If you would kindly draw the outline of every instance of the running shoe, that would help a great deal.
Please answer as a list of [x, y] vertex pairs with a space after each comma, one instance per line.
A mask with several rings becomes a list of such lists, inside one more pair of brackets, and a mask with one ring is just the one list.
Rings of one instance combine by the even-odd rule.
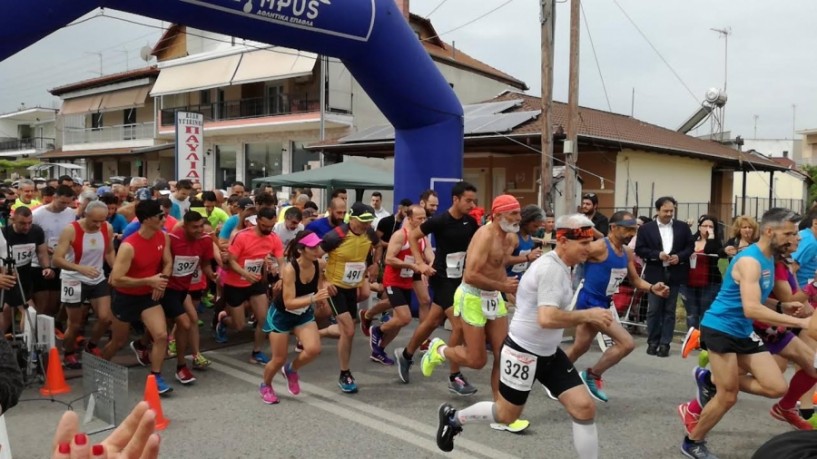
[[250, 315], [247, 321], [247, 329], [254, 330], [258, 321], [254, 314], [250, 314]]
[[706, 441], [692, 441], [685, 438], [681, 446], [681, 453], [688, 457], [695, 459], [719, 459], [715, 455], [710, 452], [706, 446]]
[[373, 353], [377, 351], [383, 354], [382, 344], [383, 338], [383, 334], [380, 329], [380, 327], [372, 325], [369, 329], [369, 334], [366, 335], [370, 337], [370, 348]]
[[682, 346], [682, 358], [687, 358], [690, 353], [694, 350], [700, 348], [700, 330], [693, 327], [690, 327], [684, 338]]
[[441, 404], [438, 410], [438, 427], [436, 437], [437, 446], [444, 452], [448, 452], [452, 451], [454, 446], [453, 439], [463, 429], [453, 420], [456, 415], [456, 410], [449, 404]]
[[168, 343], [167, 355], [171, 358], [176, 356], [177, 355], [176, 342], [175, 340], [170, 340]]
[[685, 402], [687, 403], [680, 404], [677, 409], [679, 415], [684, 425], [685, 432], [688, 436], [693, 431], [697, 424], [700, 416], [689, 411], [689, 402]]
[[261, 351], [256, 351], [251, 353], [250, 362], [251, 363], [255, 363], [263, 365], [265, 365], [269, 362], [269, 358]]
[[708, 366], [709, 362], [708, 351], [704, 350], [701, 350], [698, 356], [698, 366], [702, 368], [706, 368]]
[[770, 414], [774, 418], [788, 423], [797, 430], [814, 430], [814, 428], [810, 422], [804, 419], [799, 415], [799, 411], [795, 408], [791, 409], [784, 409], [779, 404], [775, 404], [771, 409]]
[[391, 319], [391, 315], [387, 312], [385, 312], [381, 314], [380, 321], [382, 323], [386, 323]]
[[157, 385], [158, 391], [160, 395], [168, 394], [173, 391], [173, 388], [167, 384], [161, 374], [155, 374], [155, 380]]
[[526, 420], [519, 419], [509, 424], [491, 423], [490, 426], [493, 430], [506, 431], [513, 433], [518, 433], [523, 431], [529, 427], [530, 422]]
[[215, 332], [215, 341], [220, 344], [227, 343], [228, 340], [227, 335], [227, 327], [223, 324], [223, 320], [227, 315], [226, 311], [219, 312]]
[[279, 400], [274, 391], [271, 385], [267, 385], [263, 383], [261, 383], [259, 388], [259, 392], [262, 399], [264, 403], [270, 405], [279, 403]]
[[403, 383], [408, 383], [409, 379], [410, 369], [413, 363], [413, 360], [406, 359], [403, 355], [404, 348], [396, 348], [394, 351], [395, 360], [397, 364], [398, 375], [400, 379]]
[[358, 390], [354, 377], [349, 373], [345, 375], [341, 375], [338, 381], [339, 386], [344, 393], [356, 393]]
[[370, 361], [371, 360], [375, 362], [380, 363], [386, 366], [391, 366], [395, 364], [395, 361], [390, 358], [386, 352], [379, 348], [372, 350], [370, 357]]
[[430, 377], [436, 367], [445, 361], [438, 351], [441, 346], [445, 345], [444, 341], [439, 338], [434, 338], [430, 344], [429, 351], [425, 353], [421, 361], [421, 369], [424, 376]]
[[148, 349], [138, 349], [136, 341], [130, 341], [130, 347], [134, 353], [138, 362], [141, 366], [145, 367], [149, 366], [151, 362], [150, 359], [150, 353]]
[[287, 381], [287, 385], [289, 393], [293, 395], [298, 395], [300, 392], [299, 378], [298, 373], [291, 369], [290, 364], [286, 363], [282, 368], [282, 373]]
[[193, 356], [193, 368], [199, 370], [205, 369], [210, 366], [212, 362], [200, 353]]
[[84, 351], [91, 354], [95, 356], [95, 357], [102, 358], [102, 352], [101, 350], [97, 345], [91, 346], [90, 343], [86, 343], [85, 348], [84, 346]]
[[448, 388], [451, 393], [461, 396], [468, 396], [473, 395], [477, 392], [477, 388], [471, 385], [461, 373], [459, 373], [453, 378], [455, 379], [449, 381]]
[[366, 337], [370, 337], [370, 329], [372, 325], [372, 320], [365, 318], [366, 309], [362, 308], [358, 310], [358, 315], [360, 326], [362, 332]]
[[601, 388], [603, 383], [601, 378], [597, 378], [593, 376], [589, 375], [588, 371], [586, 370], [580, 373], [581, 378], [584, 382], [588, 389], [592, 397], [598, 400], [603, 402], [607, 402], [608, 398], [607, 394]]
[[552, 394], [549, 388], [543, 384], [542, 385], [542, 386], [546, 392], [547, 395], [550, 399], [558, 401], [558, 398]]
[[76, 354], [72, 353], [70, 354], [65, 354], [63, 363], [66, 368], [71, 369], [77, 370], [83, 368]]
[[190, 384], [196, 381], [196, 379], [188, 367], [184, 366], [176, 372], [175, 376], [178, 381], [184, 385]]
[[697, 399], [702, 408], [714, 397], [716, 390], [716, 386], [711, 381], [711, 372], [705, 368], [696, 367], [693, 372], [694, 377], [697, 387]]
[[300, 353], [304, 351], [303, 346], [301, 342], [297, 340], [295, 348], [295, 352]]

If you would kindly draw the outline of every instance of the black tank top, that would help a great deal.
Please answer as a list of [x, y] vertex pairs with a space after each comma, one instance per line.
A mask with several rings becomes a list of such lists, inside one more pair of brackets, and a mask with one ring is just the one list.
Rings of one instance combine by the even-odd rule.
[[[297, 260], [290, 262], [295, 271], [295, 297], [299, 297], [309, 295], [314, 293], [318, 290], [319, 272], [319, 265], [318, 261], [314, 261], [314, 276], [309, 282], [305, 284], [301, 282], [300, 271], [300, 267]], [[274, 302], [277, 309], [283, 312], [286, 312], [286, 308], [283, 299], [283, 289]]]

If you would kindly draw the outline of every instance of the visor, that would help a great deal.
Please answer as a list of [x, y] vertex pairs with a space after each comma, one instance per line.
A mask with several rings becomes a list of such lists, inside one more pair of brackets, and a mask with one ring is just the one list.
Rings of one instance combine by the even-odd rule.
[[610, 222], [611, 225], [615, 225], [621, 227], [632, 228], [636, 228], [638, 225], [638, 221], [635, 219], [626, 219], [620, 221], [614, 222]]
[[300, 239], [298, 243], [310, 248], [313, 248], [317, 246], [321, 243], [321, 239], [314, 233], [310, 233], [310, 234]]
[[351, 215], [351, 218], [354, 218], [362, 222], [367, 223], [373, 222], [375, 218], [374, 215], [368, 212], [366, 212], [359, 215]]

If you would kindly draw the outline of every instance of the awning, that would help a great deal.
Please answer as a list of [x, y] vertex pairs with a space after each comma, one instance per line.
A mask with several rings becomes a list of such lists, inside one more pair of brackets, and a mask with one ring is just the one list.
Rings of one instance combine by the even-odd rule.
[[139, 154], [143, 154], [166, 150], [170, 150], [175, 148], [175, 144], [170, 143], [166, 144], [155, 145], [146, 147], [128, 148], [94, 149], [65, 151], [59, 149], [46, 152], [36, 158], [40, 159], [75, 158], [79, 158], [105, 156], [121, 156]]
[[228, 56], [187, 64], [163, 68], [150, 93], [151, 96], [159, 96], [207, 89], [224, 86], [229, 86], [238, 66], [241, 56], [240, 54]]
[[103, 97], [102, 93], [88, 96], [73, 98], [64, 100], [59, 114], [66, 115], [70, 115], [83, 114], [97, 112]]
[[317, 60], [317, 54], [282, 48], [260, 50], [244, 53], [235, 75], [230, 83], [234, 85], [265, 81], [271, 81], [311, 75]]
[[125, 109], [144, 106], [146, 98], [151, 87], [147, 85], [106, 93], [103, 94], [102, 100], [99, 106], [99, 111], [108, 111]]

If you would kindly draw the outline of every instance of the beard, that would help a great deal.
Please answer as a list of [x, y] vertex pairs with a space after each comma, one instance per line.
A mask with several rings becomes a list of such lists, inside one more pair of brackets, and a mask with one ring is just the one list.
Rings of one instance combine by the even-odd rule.
[[272, 229], [266, 229], [258, 227], [258, 230], [261, 235], [266, 236], [270, 235], [272, 233]]
[[504, 219], [500, 219], [499, 223], [500, 227], [504, 232], [509, 233], [518, 233], [520, 230], [520, 223], [512, 223], [508, 222]]

